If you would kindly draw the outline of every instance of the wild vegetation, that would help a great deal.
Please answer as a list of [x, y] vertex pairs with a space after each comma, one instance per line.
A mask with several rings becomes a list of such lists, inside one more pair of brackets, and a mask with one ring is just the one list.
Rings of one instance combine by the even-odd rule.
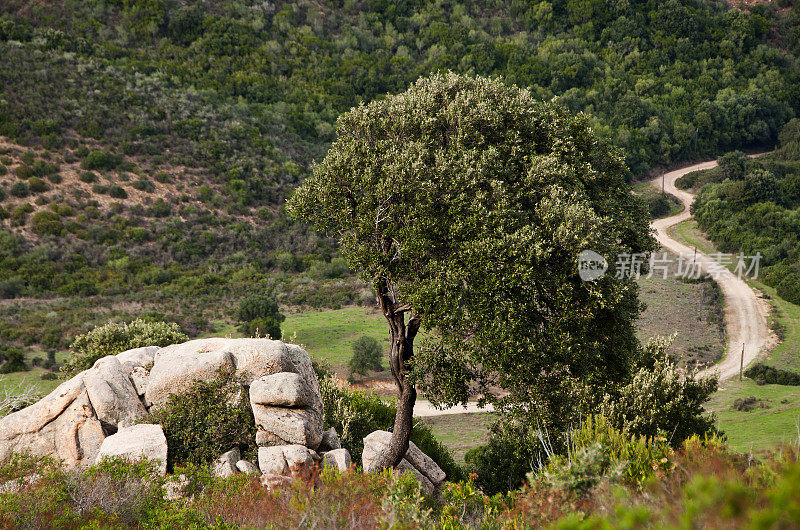
[[706, 172], [687, 175], [690, 179], [683, 182], [684, 186], [701, 188], [692, 209], [699, 225], [722, 252], [751, 254], [760, 253], [763, 257], [758, 279], [775, 288], [778, 295], [789, 302], [796, 304], [800, 303], [800, 255], [798, 214], [800, 207], [800, 121], [796, 118], [788, 122], [781, 132], [779, 148], [772, 154], [750, 160], [740, 152], [730, 153], [720, 158], [720, 166]]
[[[788, 301], [800, 302], [796, 213], [800, 206], [800, 68], [800, 8], [785, 0], [738, 10], [719, 0], [571, 0], [453, 3], [438, 1], [296, 2], [103, 0], [7, 1], [0, 10], [0, 372], [59, 368], [74, 374], [103, 356], [136, 346], [171, 343], [220, 331], [279, 338], [302, 320], [286, 308], [333, 308], [378, 302], [390, 326], [389, 367], [399, 392], [396, 405], [348, 388], [319, 368], [326, 422], [359, 463], [365, 435], [377, 429], [392, 430], [392, 447], [377, 459], [377, 467], [396, 464], [411, 440], [441, 465], [451, 481], [438, 499], [426, 498], [408, 477], [317, 472], [274, 493], [247, 476], [214, 480], [205, 465], [234, 444], [252, 457], [253, 422], [230, 378], [193, 386], [157, 412], [170, 443], [170, 470], [189, 475], [189, 496], [170, 501], [148, 464], [107, 461], [81, 472], [23, 455], [0, 471], [0, 526], [185, 526], [485, 527], [558, 525], [566, 529], [630, 525], [790, 526], [798, 515], [796, 448], [747, 458], [728, 449], [713, 415], [704, 409], [718, 381], [683, 375], [662, 339], [640, 345], [633, 325], [640, 311], [635, 281], [609, 277], [590, 283], [575, 278], [576, 253], [588, 247], [610, 255], [654, 250], [646, 222], [677, 210], [674, 200], [646, 189], [635, 199], [626, 184], [658, 167], [730, 151], [716, 170], [684, 176], [683, 186], [701, 188], [693, 213], [722, 251], [764, 252], [762, 279]], [[476, 390], [499, 410], [487, 441], [457, 462], [428, 425], [411, 417], [418, 387], [436, 404], [463, 403]], [[766, 390], [713, 409], [738, 421], [776, 405]], [[380, 369], [378, 337], [365, 336], [353, 351], [351, 374]], [[3, 386], [0, 415], [18, 409], [37, 397], [35, 389]], [[796, 374], [759, 364], [751, 374], [760, 383], [794, 381]], [[781, 148], [773, 155], [751, 162], [739, 150], [768, 147], [777, 140]], [[340, 345], [325, 354], [345, 365]], [[690, 367], [717, 354], [685, 360]]]
[[[717, 0], [682, 0], [624, 3], [601, 0], [447, 4], [439, 2], [289, 2], [262, 4], [239, 0], [204, 3], [57, 0], [45, 3], [11, 0], [1, 6], [0, 56], [0, 200], [4, 229], [0, 243], [0, 296], [48, 298], [41, 312], [21, 304], [5, 304], [0, 340], [62, 351], [73, 337], [111, 318], [132, 320], [131, 302], [177, 322], [191, 335], [214, 330], [243, 296], [268, 292], [285, 305], [331, 307], [373, 301], [336, 253], [334, 242], [288, 220], [281, 205], [292, 189], [305, 179], [333, 138], [337, 116], [357, 104], [401, 91], [420, 76], [442, 69], [475, 75], [500, 75], [546, 101], [555, 96], [572, 111], [589, 111], [591, 126], [604, 141], [625, 149], [627, 165], [636, 176], [655, 166], [774, 142], [781, 127], [798, 109], [796, 56], [800, 45], [798, 6], [760, 5], [743, 12]], [[109, 312], [95, 315], [86, 308], [104, 307]]]
[[[118, 527], [201, 528], [267, 527], [282, 528], [445, 528], [554, 527], [567, 529], [677, 526], [731, 528], [791, 528], [796, 523], [800, 500], [796, 486], [800, 470], [796, 448], [787, 447], [754, 460], [730, 451], [718, 438], [690, 439], [675, 451], [662, 441], [634, 440], [608, 426], [602, 419], [593, 419], [572, 433], [573, 444], [569, 458], [557, 458], [528, 475], [525, 486], [506, 495], [488, 496], [475, 487], [471, 479], [447, 484], [440, 499], [426, 498], [409, 475], [341, 473], [328, 469], [274, 491], [267, 491], [253, 475], [238, 475], [218, 480], [197, 467], [180, 468], [189, 481], [183, 488], [170, 485], [170, 479], [159, 478], [147, 463], [128, 463], [111, 459], [85, 471], [64, 471], [50, 461], [22, 456], [0, 469], [0, 482], [15, 485], [0, 495], [0, 526], [48, 527], [58, 525], [76, 528]], [[184, 498], [167, 500], [164, 486], [184, 494]]]

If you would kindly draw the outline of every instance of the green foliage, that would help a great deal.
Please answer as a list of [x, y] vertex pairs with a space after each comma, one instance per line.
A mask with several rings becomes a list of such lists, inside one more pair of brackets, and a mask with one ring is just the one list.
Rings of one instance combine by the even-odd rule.
[[353, 353], [351, 358], [348, 362], [348, 368], [351, 374], [357, 374], [366, 375], [371, 370], [381, 371], [383, 368], [382, 362], [383, 352], [379, 343], [375, 338], [368, 336], [362, 336], [354, 342], [352, 347]]
[[128, 197], [127, 192], [121, 186], [117, 185], [111, 185], [108, 190], [108, 194], [113, 198], [118, 198], [123, 199]]
[[476, 475], [476, 483], [485, 492], [490, 495], [507, 492], [519, 488], [523, 483], [527, 474], [534, 470], [537, 463], [548, 458], [543, 453], [539, 438], [534, 430], [518, 422], [499, 422], [492, 426], [488, 444], [477, 447], [468, 451], [465, 456], [468, 473]]
[[[775, 288], [779, 296], [792, 303], [800, 303], [800, 247], [797, 243], [800, 238], [800, 224], [797, 220], [800, 209], [800, 158], [791, 158], [793, 151], [791, 145], [797, 123], [790, 122], [783, 129], [787, 132], [780, 137], [786, 142], [787, 150], [782, 146], [774, 154], [747, 161], [741, 154], [727, 155], [720, 159], [720, 168], [701, 173], [696, 185], [704, 185], [698, 194], [692, 208], [698, 224], [721, 251], [748, 256], [761, 254], [758, 271], [758, 279]], [[750, 265], [749, 260], [745, 260], [745, 267]], [[754, 268], [749, 275], [756, 274]]]
[[107, 151], [101, 150], [93, 150], [88, 152], [81, 165], [85, 170], [111, 170], [116, 168], [122, 163], [122, 158]]
[[170, 468], [177, 464], [208, 464], [223, 453], [235, 447], [241, 450], [246, 459], [254, 460], [257, 449], [255, 445], [256, 427], [249, 401], [248, 393], [232, 372], [222, 370], [213, 381], [196, 381], [184, 392], [171, 395], [166, 404], [159, 405], [145, 422], [162, 424], [169, 448], [168, 461]]
[[606, 395], [600, 409], [614, 426], [632, 435], [650, 438], [665, 436], [674, 447], [679, 447], [683, 441], [692, 436], [702, 436], [715, 431], [715, 417], [705, 412], [703, 405], [717, 389], [719, 380], [714, 376], [698, 379], [692, 374], [683, 374], [665, 352], [671, 340], [656, 340], [649, 343], [642, 349], [637, 363], [639, 368], [627, 385], [620, 387], [614, 395]]
[[79, 179], [83, 182], [88, 183], [93, 183], [97, 182], [97, 176], [94, 172], [88, 171], [81, 171], [79, 175]]
[[55, 236], [61, 235], [63, 231], [63, 226], [60, 215], [58, 213], [46, 210], [41, 210], [32, 216], [31, 223], [32, 229], [38, 236], [46, 236], [50, 235]]
[[74, 351], [61, 370], [67, 373], [73, 373], [90, 368], [100, 358], [138, 347], [151, 346], [166, 346], [178, 343], [185, 342], [188, 338], [176, 323], [156, 322], [149, 322], [140, 319], [136, 319], [128, 323], [121, 323], [112, 322], [96, 327], [92, 330], [76, 337], [69, 347]]
[[285, 320], [285, 316], [280, 312], [278, 305], [274, 298], [263, 295], [254, 295], [244, 299], [241, 301], [236, 314], [236, 318], [239, 322], [239, 328], [240, 332], [249, 337], [262, 336], [277, 339], [281, 339], [281, 323]]
[[597, 394], [627, 376], [637, 343], [632, 322], [639, 312], [634, 281], [606, 276], [592, 283], [579, 280], [576, 267], [580, 251], [592, 249], [613, 263], [621, 252], [647, 252], [655, 247], [642, 204], [629, 191], [620, 154], [596, 138], [585, 116], [575, 116], [558, 103], [537, 101], [530, 92], [494, 79], [445, 73], [423, 77], [403, 93], [357, 107], [338, 118], [336, 139], [327, 155], [288, 203], [291, 212], [323, 232], [336, 235], [351, 268], [376, 287], [385, 283], [397, 306], [409, 306], [425, 328], [434, 331], [412, 358], [400, 360], [413, 366], [413, 379], [433, 401], [449, 404], [465, 401], [473, 381], [477, 391], [492, 399], [489, 388], [499, 386], [509, 393], [495, 405], [522, 411], [550, 426], [564, 427], [576, 416], [575, 391], [584, 383]]
[[[393, 424], [396, 412], [396, 407], [384, 403], [373, 393], [347, 390], [338, 386], [335, 378], [326, 375], [325, 370], [317, 368], [324, 409], [324, 429], [335, 428], [343, 447], [347, 448], [354, 462], [361, 462], [363, 450], [363, 438], [376, 430], [389, 430]], [[435, 438], [429, 427], [422, 422], [418, 422], [414, 426], [410, 439], [426, 454], [434, 460], [445, 472], [449, 480], [457, 481], [464, 479], [464, 472], [454, 460], [445, 446]]]
[[[614, 428], [609, 420], [602, 416], [589, 416], [582, 421], [580, 427], [569, 432], [568, 454], [553, 456], [539, 473], [544, 480], [555, 488], [585, 493], [603, 481], [620, 482], [639, 487], [643, 487], [653, 475], [655, 470], [668, 471], [672, 465], [672, 451], [665, 438], [651, 439], [629, 434]], [[536, 476], [530, 476], [529, 481], [534, 482]]]
[[11, 195], [15, 197], [22, 198], [26, 197], [30, 194], [30, 190], [29, 186], [26, 182], [22, 181], [18, 181], [11, 185], [10, 191]]
[[17, 348], [5, 345], [0, 348], [0, 374], [5, 374], [29, 370], [29, 368], [25, 361], [25, 357], [23, 352]]
[[754, 363], [744, 371], [744, 375], [760, 384], [773, 384], [793, 386], [800, 386], [800, 374], [790, 371], [765, 365], [764, 363]]

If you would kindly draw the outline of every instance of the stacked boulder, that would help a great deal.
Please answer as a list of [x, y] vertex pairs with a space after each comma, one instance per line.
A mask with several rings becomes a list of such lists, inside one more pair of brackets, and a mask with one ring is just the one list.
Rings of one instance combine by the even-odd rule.
[[[267, 339], [237, 339], [211, 338], [195, 340], [162, 348], [154, 347], [138, 348], [100, 359], [89, 369], [76, 375], [34, 405], [0, 419], [0, 464], [7, 463], [14, 453], [25, 451], [62, 460], [66, 468], [86, 467], [107, 456], [144, 457], [160, 461], [160, 472], [166, 472], [167, 443], [161, 426], [147, 424], [149, 411], [165, 404], [171, 395], [184, 392], [196, 381], [212, 381], [221, 370], [230, 370], [242, 385], [242, 392], [250, 391], [251, 403], [258, 426], [257, 444], [263, 448], [288, 454], [287, 466], [279, 466], [265, 453], [264, 459], [271, 474], [297, 475], [299, 466], [308, 466], [323, 459], [315, 450], [326, 451], [325, 438], [331, 439], [330, 433], [323, 433], [323, 409], [319, 386], [308, 352], [297, 346]], [[238, 448], [232, 448], [215, 462], [212, 468], [218, 476], [260, 472], [256, 464], [241, 459]], [[295, 456], [304, 450], [308, 456], [300, 459]]]
[[[212, 463], [212, 473], [223, 478], [236, 473], [261, 474], [263, 484], [272, 488], [306, 475], [316, 466], [332, 467], [343, 472], [351, 468], [351, 454], [341, 446], [336, 430], [323, 431], [323, 406], [319, 384], [307, 352], [298, 346], [268, 339], [237, 339], [211, 338], [194, 340], [166, 347], [144, 347], [101, 358], [91, 367], [63, 383], [39, 402], [0, 419], [0, 465], [7, 463], [15, 452], [23, 452], [60, 459], [66, 468], [87, 467], [105, 457], [114, 456], [136, 459], [143, 457], [157, 461], [162, 475], [166, 473], [168, 445], [162, 426], [146, 422], [152, 409], [165, 405], [171, 395], [183, 393], [196, 381], [212, 381], [221, 370], [230, 370], [242, 385], [241, 392], [247, 392], [257, 428], [258, 465], [243, 459], [238, 448], [232, 448]], [[433, 494], [445, 479], [445, 473], [412, 443], [397, 471], [410, 471], [428, 494]], [[377, 430], [364, 439], [363, 466], [365, 472], [374, 471], [371, 467], [376, 455], [388, 445], [391, 433]]]
[[[408, 472], [420, 483], [424, 492], [429, 495], [436, 495], [446, 478], [445, 472], [429, 457], [420, 450], [413, 442], [409, 442], [409, 448], [399, 465], [395, 467], [395, 472], [401, 473]], [[362, 455], [362, 463], [364, 472], [376, 471], [373, 465], [378, 454], [387, 448], [391, 439], [391, 433], [386, 431], [375, 431], [364, 438], [364, 449]]]

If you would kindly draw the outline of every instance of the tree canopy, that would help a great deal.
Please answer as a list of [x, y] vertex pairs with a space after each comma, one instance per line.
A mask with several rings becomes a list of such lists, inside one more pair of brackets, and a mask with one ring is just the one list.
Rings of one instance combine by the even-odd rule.
[[[596, 138], [585, 115], [574, 115], [556, 102], [540, 102], [528, 91], [492, 78], [441, 73], [420, 79], [405, 92], [356, 107], [338, 119], [336, 140], [325, 158], [289, 202], [291, 212], [338, 239], [351, 268], [375, 287], [395, 341], [397, 324], [427, 328], [431, 333], [416, 357], [410, 348], [391, 365], [398, 378], [412, 378], [437, 403], [465, 402], [471, 382], [488, 395], [496, 385], [510, 393], [496, 404], [522, 408], [546, 421], [567, 420], [576, 409], [565, 396], [600, 399], [603, 386], [628, 374], [637, 344], [632, 325], [639, 310], [634, 282], [629, 278], [615, 278], [613, 272], [591, 283], [578, 277], [578, 255], [585, 250], [597, 251], [613, 264], [619, 254], [645, 253], [655, 248], [643, 207], [625, 185], [622, 155]], [[408, 323], [395, 317], [410, 314]]]

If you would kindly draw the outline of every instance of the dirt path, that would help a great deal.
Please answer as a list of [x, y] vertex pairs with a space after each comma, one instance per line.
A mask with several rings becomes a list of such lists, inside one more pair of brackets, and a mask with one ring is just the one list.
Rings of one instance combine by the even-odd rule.
[[[746, 282], [732, 274], [723, 274], [718, 277], [717, 281], [724, 295], [725, 324], [728, 340], [726, 356], [721, 362], [703, 371], [700, 375], [706, 375], [717, 372], [721, 380], [737, 376], [739, 372], [741, 353], [744, 345], [744, 363], [745, 367], [757, 358], [769, 338], [769, 330], [767, 326], [767, 309], [753, 290]], [[682, 168], [663, 175], [665, 191], [677, 197], [686, 206], [682, 212], [674, 216], [656, 220], [651, 225], [656, 233], [656, 238], [663, 247], [676, 254], [682, 254], [690, 259], [694, 253], [694, 249], [676, 241], [666, 233], [669, 228], [692, 217], [689, 208], [695, 196], [686, 191], [677, 189], [674, 184], [678, 178], [693, 171], [713, 168], [717, 165], [716, 160]], [[696, 260], [704, 274], [710, 266], [716, 265], [713, 259], [697, 250]], [[660, 176], [650, 182], [660, 189], [662, 185], [662, 177]]]
[[491, 404], [487, 404], [485, 408], [479, 408], [476, 402], [469, 402], [467, 407], [461, 406], [457, 406], [441, 410], [434, 408], [432, 404], [426, 400], [417, 400], [414, 409], [414, 417], [427, 417], [445, 415], [492, 412], [494, 409]]

